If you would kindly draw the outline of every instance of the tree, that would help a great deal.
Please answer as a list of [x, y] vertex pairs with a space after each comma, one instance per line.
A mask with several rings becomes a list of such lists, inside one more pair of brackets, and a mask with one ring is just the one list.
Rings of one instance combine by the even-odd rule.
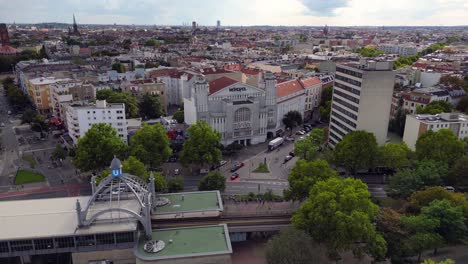
[[425, 133], [417, 140], [416, 145], [416, 156], [419, 160], [426, 159], [430, 159], [444, 162], [445, 163], [451, 165], [456, 161], [463, 156], [464, 152], [464, 148], [463, 144], [455, 135], [451, 129], [441, 129], [435, 133], [431, 130]]
[[179, 192], [183, 190], [184, 188], [184, 182], [182, 178], [179, 177], [175, 177], [168, 181], [167, 185], [168, 187], [168, 191], [172, 193], [177, 192]]
[[144, 44], [144, 46], [153, 47], [157, 46], [159, 44], [157, 40], [153, 39], [151, 39], [147, 40]]
[[447, 191], [444, 187], [436, 186], [432, 187], [429, 187], [421, 191], [416, 192], [411, 195], [409, 199], [411, 208], [410, 206], [409, 208], [415, 211], [419, 211], [423, 207], [428, 206], [432, 202], [436, 200], [446, 200], [450, 202], [452, 206], [458, 207], [457, 206], [461, 207], [463, 211], [465, 216], [468, 216], [468, 201], [466, 201], [463, 193], [456, 193]]
[[125, 104], [125, 108], [126, 118], [134, 118], [139, 117], [139, 114], [138, 103], [136, 99], [133, 95], [128, 92], [112, 92], [108, 98], [107, 97], [107, 102], [110, 103], [121, 103]]
[[409, 114], [408, 110], [403, 109], [400, 107], [399, 107], [395, 114], [394, 118], [391, 119], [389, 123], [389, 130], [396, 133], [402, 137], [403, 137], [405, 127], [406, 119], [407, 114]]
[[421, 255], [423, 251], [431, 249], [435, 249], [443, 244], [443, 240], [441, 236], [434, 231], [439, 227], [440, 223], [437, 219], [435, 219], [422, 215], [415, 216], [403, 216], [401, 220], [403, 224], [409, 231], [409, 235], [405, 242], [406, 246], [411, 250], [413, 254], [418, 254], [418, 262], [422, 261], [421, 260]]
[[183, 165], [186, 166], [189, 164], [197, 164], [202, 166], [205, 164], [213, 165], [219, 163], [221, 159], [221, 151], [219, 146], [219, 142], [221, 138], [220, 134], [209, 126], [205, 121], [197, 121], [197, 123], [189, 128], [187, 130], [190, 136], [183, 144], [183, 148], [180, 154], [180, 159]]
[[122, 162], [122, 170], [125, 172], [138, 177], [142, 179], [146, 182], [147, 182], [149, 178], [149, 174], [145, 165], [139, 160], [135, 157], [133, 156], [129, 156], [126, 160]]
[[451, 170], [449, 174], [448, 180], [450, 184], [455, 185], [455, 186], [464, 188], [468, 187], [468, 156], [463, 156], [463, 157], [457, 160]]
[[296, 142], [295, 145], [295, 155], [299, 156], [301, 159], [308, 160], [313, 160], [324, 142], [325, 136], [324, 130], [322, 129], [315, 128], [304, 139]]
[[457, 110], [466, 114], [468, 114], [468, 95], [466, 95], [461, 98], [456, 107]]
[[298, 125], [302, 124], [302, 114], [297, 111], [288, 111], [284, 116], [282, 120], [283, 124], [284, 124], [286, 129], [290, 129], [292, 134], [293, 127], [294, 128]]
[[403, 142], [398, 143], [389, 143], [379, 148], [380, 156], [380, 165], [389, 168], [398, 169], [409, 166], [411, 162], [412, 150]]
[[436, 162], [431, 160], [426, 160], [422, 161], [415, 162], [414, 168], [409, 168], [400, 170], [394, 175], [390, 179], [389, 187], [387, 191], [390, 196], [395, 197], [399, 197], [403, 198], [407, 197], [412, 194], [412, 193], [422, 189], [427, 186], [436, 186], [442, 184], [444, 178], [447, 174], [448, 169], [446, 165], [440, 162]]
[[104, 168], [109, 165], [114, 156], [114, 155], [122, 157], [126, 150], [127, 146], [118, 135], [114, 128], [106, 124], [101, 123], [95, 124], [78, 140], [75, 156], [73, 158], [74, 165], [83, 171], [86, 171]]
[[160, 165], [168, 159], [172, 153], [170, 146], [170, 142], [165, 129], [161, 124], [157, 124], [153, 125], [143, 124], [142, 128], [136, 132], [134, 136], [130, 140], [130, 153], [143, 163], [152, 167]]
[[32, 109], [28, 108], [23, 113], [23, 114], [21, 118], [21, 122], [22, 124], [26, 123], [30, 124], [36, 119], [37, 113], [37, 112]]
[[125, 73], [126, 69], [125, 71], [125, 66], [123, 64], [119, 63], [116, 63], [112, 64], [112, 70], [114, 70], [118, 72], [119, 73]]
[[377, 50], [378, 49], [374, 46], [366, 46], [358, 50], [358, 52], [361, 56], [366, 57], [375, 57], [384, 53], [383, 51]]
[[423, 107], [421, 106], [417, 106], [416, 113], [419, 114], [433, 114], [431, 115], [442, 113], [448, 113], [452, 112], [453, 106], [451, 103], [444, 101], [434, 101]]
[[52, 153], [52, 158], [55, 160], [63, 160], [67, 157], [67, 153], [61, 145], [57, 144], [53, 152]]
[[154, 118], [159, 118], [163, 113], [163, 111], [159, 96], [153, 95], [148, 95], [148, 94], [143, 96], [139, 104], [140, 114], [140, 115], [149, 119]]
[[[371, 202], [367, 185], [360, 181], [351, 178], [343, 179], [334, 177], [327, 180], [318, 182], [312, 187], [308, 198], [298, 211], [293, 214], [292, 221], [294, 226], [306, 231], [313, 239], [319, 243], [324, 243], [329, 251], [330, 255], [337, 257], [339, 253], [343, 251], [352, 250], [354, 254], [358, 255], [364, 251], [363, 244], [367, 247], [376, 240], [376, 232], [373, 222], [379, 210], [378, 206]], [[355, 243], [357, 241], [363, 242], [359, 244]]]
[[159, 193], [163, 193], [167, 191], [168, 189], [168, 184], [164, 177], [159, 173], [155, 172], [157, 173], [154, 173], [155, 183], [155, 191]]
[[327, 102], [331, 102], [333, 93], [333, 86], [329, 86], [329, 87], [324, 88], [321, 93], [321, 97], [320, 106], [326, 106]]
[[174, 119], [180, 124], [184, 123], [184, 111], [183, 109], [179, 109], [174, 113], [173, 118]]
[[296, 164], [291, 171], [288, 177], [289, 187], [288, 189], [284, 191], [284, 195], [287, 200], [301, 201], [307, 198], [310, 190], [317, 182], [327, 180], [338, 176], [335, 170], [332, 169], [326, 161], [322, 160], [308, 161], [302, 160], [298, 160]]
[[199, 183], [198, 186], [199, 191], [204, 191], [215, 190], [224, 191], [224, 190], [226, 186], [226, 178], [218, 171], [212, 171], [202, 178]]
[[108, 100], [109, 97], [115, 93], [113, 90], [109, 89], [103, 89], [105, 90], [100, 90], [96, 92], [96, 99], [99, 100]]
[[327, 262], [327, 259], [323, 252], [310, 236], [303, 231], [295, 228], [287, 228], [280, 231], [280, 233], [269, 240], [266, 246], [266, 258], [268, 264], [306, 264], [323, 263]]
[[336, 145], [335, 150], [335, 159], [337, 163], [345, 167], [346, 170], [353, 175], [360, 169], [367, 169], [373, 166], [374, 160], [377, 155], [378, 149], [376, 139], [373, 133], [358, 130], [349, 133]]
[[387, 207], [383, 207], [379, 212], [376, 218], [376, 230], [382, 234], [383, 234], [383, 238], [387, 241], [387, 254], [386, 256], [392, 260], [392, 263], [401, 263], [404, 258], [408, 256], [408, 249], [403, 241], [405, 240], [408, 235], [407, 231], [404, 227], [401, 221], [401, 215], [393, 209]]
[[327, 101], [324, 106], [320, 106], [319, 108], [320, 118], [321, 120], [326, 121], [330, 120], [331, 105], [331, 101]]
[[440, 236], [444, 238], [447, 243], [455, 243], [462, 242], [466, 237], [467, 232], [467, 228], [465, 224], [465, 219], [462, 207], [456, 206], [452, 206], [451, 202], [447, 200], [433, 200], [428, 206], [421, 208], [421, 215], [433, 219], [437, 220], [440, 224], [434, 229]]
[[152, 68], [158, 68], [160, 64], [157, 62], [146, 62], [145, 64], [145, 68], [147, 69]]

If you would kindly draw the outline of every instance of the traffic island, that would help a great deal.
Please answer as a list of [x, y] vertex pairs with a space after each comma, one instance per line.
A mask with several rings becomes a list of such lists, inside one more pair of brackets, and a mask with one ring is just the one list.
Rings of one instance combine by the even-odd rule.
[[29, 183], [44, 182], [45, 180], [45, 176], [37, 172], [26, 170], [18, 170], [15, 177], [15, 185], [20, 185]]
[[258, 167], [254, 170], [251, 172], [256, 173], [269, 173], [269, 170], [267, 164], [263, 163], [260, 163]]

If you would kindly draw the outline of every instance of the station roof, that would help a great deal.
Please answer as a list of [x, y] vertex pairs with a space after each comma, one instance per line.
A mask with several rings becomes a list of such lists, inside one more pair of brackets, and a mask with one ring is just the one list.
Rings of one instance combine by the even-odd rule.
[[205, 211], [210, 211], [214, 210], [221, 211], [223, 210], [222, 202], [219, 191], [204, 191], [200, 192], [191, 192], [179, 193], [161, 194], [157, 196], [168, 198], [170, 201], [170, 203], [166, 205], [161, 207], [157, 207], [156, 214], [165, 214], [182, 212]]
[[[0, 202], [0, 240], [9, 240], [28, 239], [52, 237], [91, 234], [136, 231], [138, 222], [131, 220], [125, 222], [103, 223], [97, 223], [88, 228], [79, 229], [76, 210], [76, 200], [78, 199], [83, 207], [89, 200], [91, 196], [84, 196], [82, 197], [71, 197], [61, 198], [8, 201]], [[122, 208], [129, 208], [136, 210], [135, 206], [139, 206], [137, 201], [129, 200], [122, 200], [120, 206]], [[104, 209], [110, 204], [106, 203], [97, 203], [93, 209], [98, 210]], [[104, 213], [101, 218], [111, 218], [110, 213]], [[119, 213], [113, 212], [114, 216]]]
[[159, 253], [148, 253], [144, 251], [143, 247], [146, 241], [143, 237], [139, 240], [138, 246], [135, 249], [135, 253], [138, 258], [145, 260], [152, 260], [178, 258], [227, 254], [231, 254], [232, 250], [227, 226], [224, 224], [222, 225], [218, 225], [169, 229], [153, 230], [153, 238], [157, 240], [161, 240], [165, 242], [165, 246]]

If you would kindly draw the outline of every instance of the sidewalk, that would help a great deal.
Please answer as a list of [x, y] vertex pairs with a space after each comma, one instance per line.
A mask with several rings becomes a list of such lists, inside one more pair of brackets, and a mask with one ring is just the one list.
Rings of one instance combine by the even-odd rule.
[[30, 187], [29, 186], [25, 188], [21, 188], [20, 187], [21, 191], [11, 191], [4, 193], [0, 193], [0, 199], [2, 198], [15, 197], [23, 196], [31, 194], [44, 193], [62, 191], [67, 191], [69, 197], [70, 196], [78, 196], [80, 195], [80, 191], [84, 185], [82, 184], [74, 184], [76, 185], [71, 185], [59, 187], [49, 187], [37, 188], [41, 186], [36, 186], [36, 188]]

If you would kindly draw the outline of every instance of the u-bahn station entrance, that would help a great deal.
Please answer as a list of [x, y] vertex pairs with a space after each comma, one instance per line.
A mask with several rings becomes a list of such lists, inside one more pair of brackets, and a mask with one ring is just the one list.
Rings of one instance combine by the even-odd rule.
[[224, 209], [219, 191], [161, 194], [155, 194], [153, 175], [148, 183], [137, 177], [122, 172], [120, 161], [115, 157], [111, 164], [111, 174], [97, 183], [93, 178], [91, 183], [93, 192], [91, 196], [12, 201], [0, 202], [0, 263], [5, 264], [29, 263], [66, 264], [92, 264], [169, 263], [173, 264], [184, 263], [231, 263], [231, 256], [232, 251], [229, 233], [225, 224], [171, 228], [167, 229], [154, 229], [154, 221], [164, 219], [177, 221], [184, 218], [219, 217]]

